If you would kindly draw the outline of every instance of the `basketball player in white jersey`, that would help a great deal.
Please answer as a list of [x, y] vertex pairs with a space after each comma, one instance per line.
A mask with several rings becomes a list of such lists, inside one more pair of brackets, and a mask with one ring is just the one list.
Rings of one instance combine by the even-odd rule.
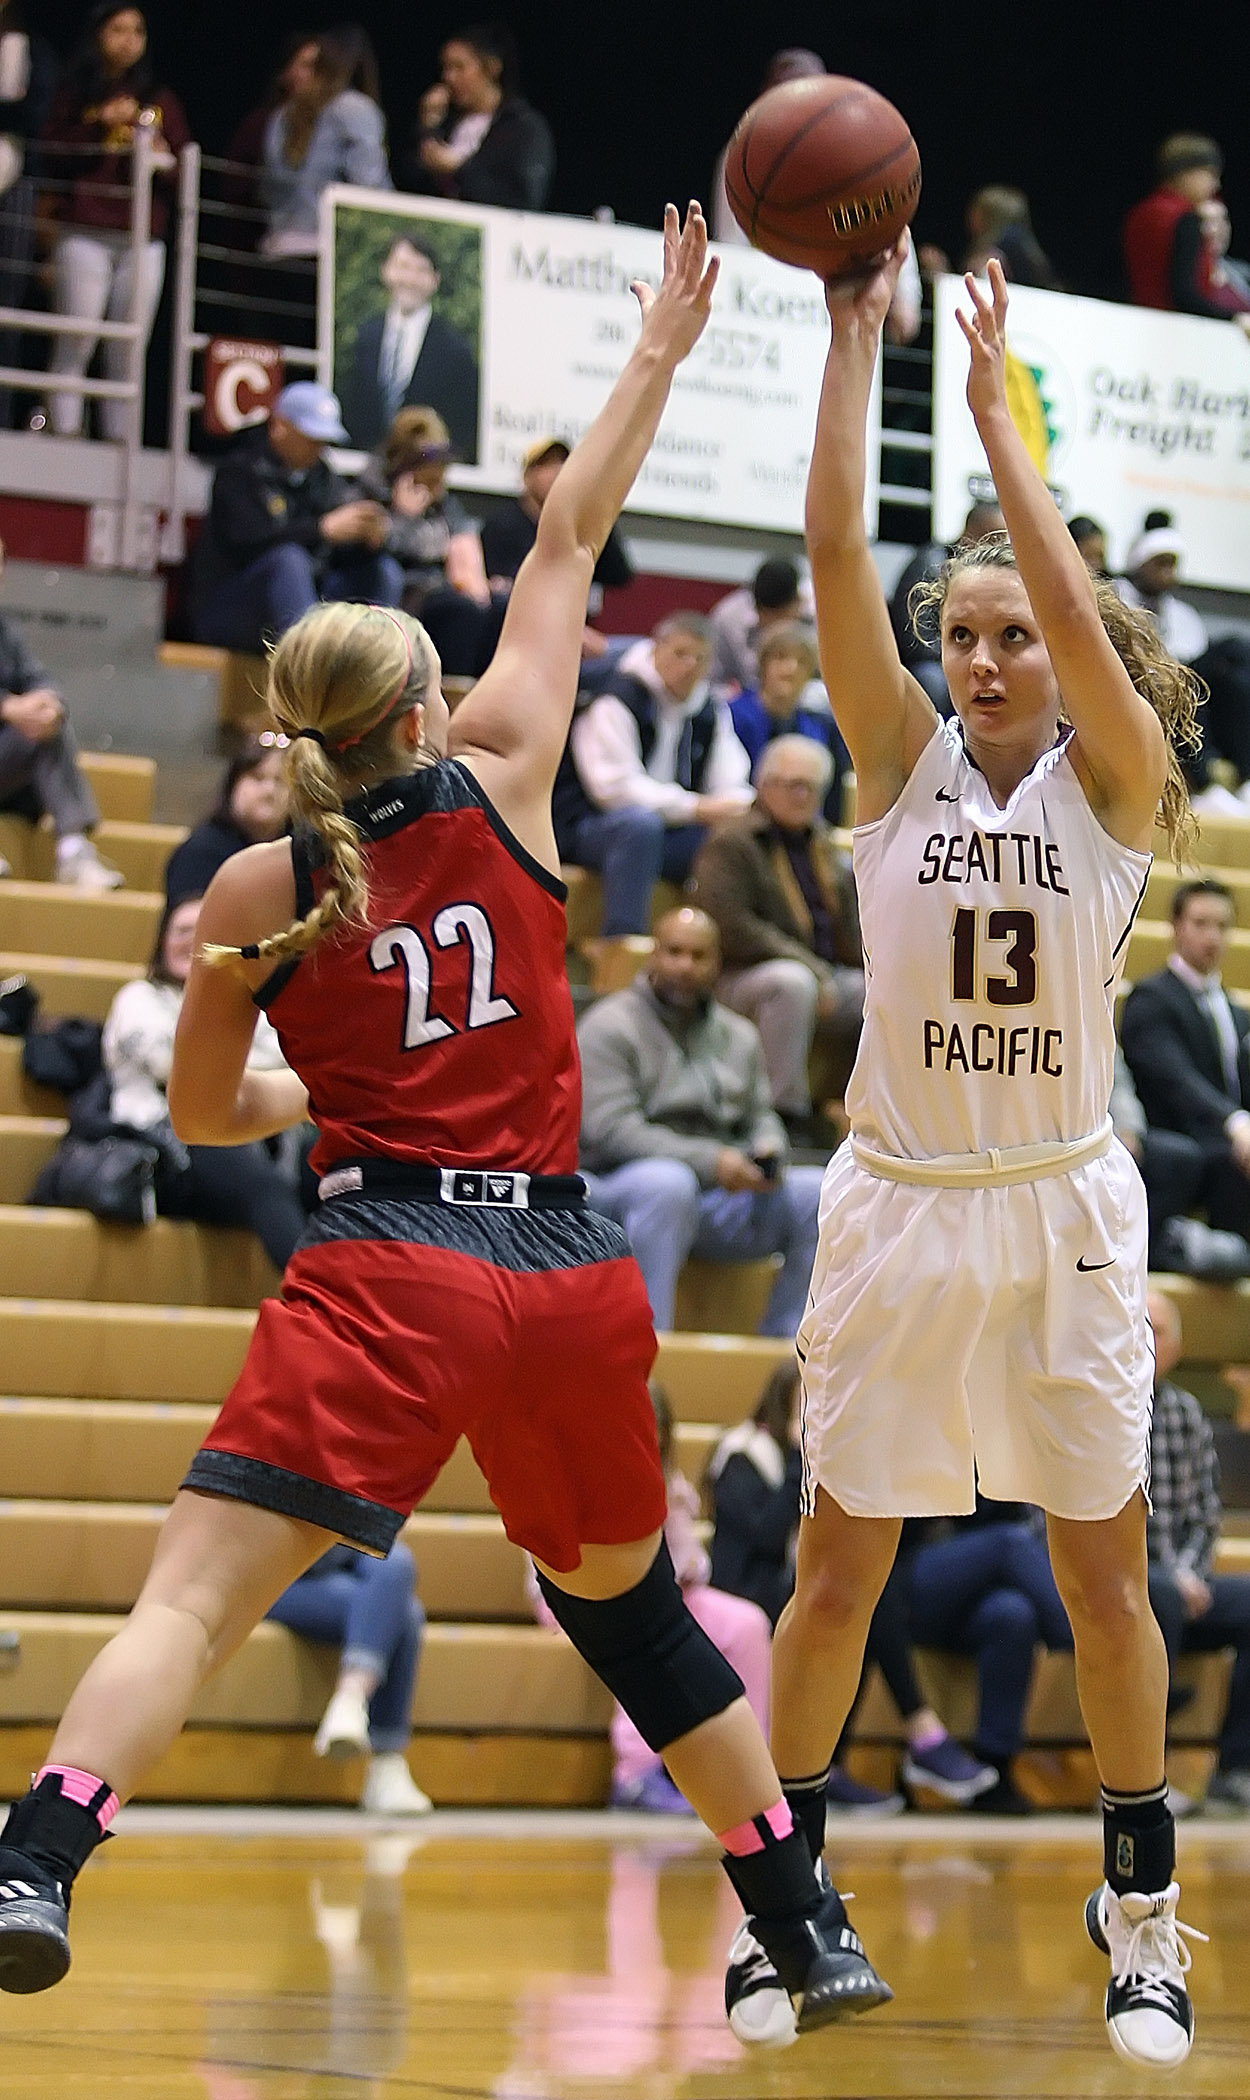
[[[854, 855], [867, 957], [866, 1022], [847, 1102], [853, 1135], [827, 1170], [809, 1309], [800, 1330], [805, 1480], [794, 1599], [779, 1624], [774, 1651], [773, 1752], [788, 1800], [820, 1859], [827, 1766], [858, 1681], [868, 1622], [894, 1559], [902, 1517], [971, 1512], [975, 1492], [1046, 1509], [1053, 1569], [1074, 1630], [1079, 1695], [1103, 1787], [1105, 1878], [1086, 1908], [1088, 1934], [1112, 1962], [1105, 2012], [1112, 2045], [1127, 2061], [1166, 2069], [1186, 2058], [1193, 2033], [1164, 1768], [1166, 1654], [1147, 1599], [1145, 1528], [1152, 1356], [1144, 1303], [1146, 1219], [1142, 1182], [1109, 1125], [1115, 993], [1161, 807], [1174, 836], [1188, 815], [1171, 739], [1191, 730], [1197, 682], [1166, 654], [1151, 627], [1091, 579], [1008, 413], [1005, 386], [1006, 287], [992, 261], [989, 299], [971, 278], [969, 398], [1010, 535], [955, 554], [931, 593], [955, 715], [946, 725], [900, 662], [863, 528], [865, 418], [878, 339], [900, 263], [899, 252], [866, 283], [829, 288], [832, 337], [808, 489], [807, 524], [824, 678], [858, 778]], [[740, 2036], [783, 2041], [794, 2030], [747, 1923], [732, 1949], [726, 1996]]]

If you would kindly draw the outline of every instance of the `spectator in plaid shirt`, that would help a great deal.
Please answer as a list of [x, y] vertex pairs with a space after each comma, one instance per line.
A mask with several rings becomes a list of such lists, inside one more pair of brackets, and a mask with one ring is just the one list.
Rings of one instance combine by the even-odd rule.
[[1181, 1355], [1181, 1325], [1174, 1303], [1152, 1292], [1147, 1303], [1155, 1338], [1157, 1364], [1151, 1446], [1151, 1497], [1154, 1510], [1147, 1523], [1150, 1600], [1166, 1641], [1170, 1665], [1180, 1654], [1235, 1649], [1235, 1662], [1219, 1742], [1217, 1768], [1206, 1794], [1207, 1808], [1223, 1813], [1250, 1814], [1250, 1576], [1214, 1574], [1211, 1569], [1221, 1518], [1216, 1451], [1212, 1430], [1197, 1400], [1167, 1379]]

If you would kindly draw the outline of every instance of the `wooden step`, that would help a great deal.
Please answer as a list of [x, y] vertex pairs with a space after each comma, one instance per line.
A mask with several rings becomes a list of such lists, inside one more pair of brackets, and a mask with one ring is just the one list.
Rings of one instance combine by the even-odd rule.
[[[66, 1133], [67, 1125], [64, 1117], [51, 1117], [18, 1115], [0, 1118], [0, 1202], [7, 1206], [19, 1206], [25, 1203], [38, 1174]], [[46, 1289], [47, 1279], [39, 1288]]]
[[242, 730], [264, 724], [269, 718], [265, 695], [267, 671], [266, 658], [200, 644], [164, 641], [158, 647], [159, 661], [166, 666], [207, 675], [215, 687], [217, 718], [223, 726]]
[[[1199, 816], [1196, 859], [1203, 866], [1250, 868], [1250, 808], [1245, 819], [1229, 816]], [[1170, 856], [1166, 834], [1160, 829], [1155, 835], [1155, 852], [1160, 859], [1167, 860]]]
[[[591, 1808], [606, 1803], [612, 1757], [606, 1734], [465, 1733], [418, 1730], [412, 1738], [407, 1757], [414, 1776], [437, 1806]], [[354, 1806], [359, 1798], [363, 1768], [360, 1760], [337, 1761], [313, 1756], [311, 1727], [300, 1731], [193, 1727], [183, 1733], [136, 1791], [139, 1802], [304, 1804]], [[46, 1756], [52, 1726], [0, 1725], [0, 1800], [19, 1797]]]
[[[602, 884], [600, 876], [592, 870], [564, 863], [560, 871], [568, 892], [566, 903], [567, 941], [570, 948], [580, 948], [584, 941], [595, 939], [599, 934], [602, 918]], [[668, 912], [682, 904], [684, 893], [680, 886], [661, 879], [655, 886], [652, 900], [651, 927]], [[599, 989], [620, 988], [614, 984]]]
[[682, 1267], [675, 1295], [675, 1326], [680, 1332], [753, 1335], [757, 1332], [780, 1265], [780, 1256], [755, 1262], [721, 1263], [691, 1259]]
[[[1026, 1713], [1025, 1742], [1029, 1745], [1085, 1744], [1088, 1740], [1077, 1697], [1074, 1662], [1071, 1653], [1038, 1651]], [[921, 1690], [953, 1735], [968, 1740], [975, 1736], [978, 1700], [976, 1667], [973, 1660], [947, 1652], [918, 1648], [913, 1651]], [[1210, 1742], [1218, 1735], [1227, 1695], [1232, 1656], [1221, 1653], [1181, 1658], [1177, 1670], [1178, 1682], [1195, 1687], [1195, 1700], [1169, 1724], [1169, 1738], [1179, 1743]], [[902, 1737], [898, 1712], [876, 1668], [870, 1670], [854, 1721], [854, 1740], [898, 1742]]]
[[[417, 1729], [595, 1734], [607, 1728], [611, 1699], [561, 1634], [531, 1625], [498, 1626], [444, 1623], [430, 1626], [424, 1644], [412, 1715]], [[330, 1646], [300, 1639], [286, 1629], [266, 1621], [195, 1701], [191, 1721], [221, 1727], [314, 1729], [333, 1686], [337, 1654]], [[0, 1629], [17, 1632], [21, 1644], [18, 1668], [0, 1675], [0, 1724], [54, 1723], [86, 1666], [124, 1622], [117, 1614], [0, 1611]]]
[[25, 1077], [22, 1068], [23, 1040], [17, 1037], [0, 1036], [0, 1119], [14, 1116], [59, 1117], [63, 1115], [65, 1103], [61, 1093], [37, 1085]]
[[[164, 1503], [93, 1502], [11, 1498], [0, 1502], [0, 1610], [127, 1611], [136, 1599], [149, 1568], [156, 1539], [167, 1512]], [[525, 1555], [505, 1537], [499, 1516], [421, 1512], [410, 1519], [403, 1534], [417, 1561], [420, 1596], [430, 1618], [532, 1624], [533, 1613], [525, 1591]]]
[[0, 979], [19, 974], [28, 977], [40, 996], [42, 1016], [80, 1015], [103, 1022], [121, 985], [145, 976], [145, 963], [108, 962], [16, 951], [0, 952]]
[[[0, 1357], [5, 1383], [15, 1392], [31, 1396], [219, 1402], [238, 1373], [255, 1318], [247, 1310], [91, 1304], [51, 1299], [0, 1299]], [[733, 1424], [752, 1412], [772, 1367], [794, 1355], [786, 1341], [752, 1337], [671, 1334], [661, 1336], [656, 1369], [680, 1420]]]
[[[212, 1403], [107, 1401], [95, 1398], [0, 1397], [0, 1484], [8, 1497], [74, 1501], [167, 1503], [173, 1498], [195, 1453], [211, 1427], [218, 1411]], [[467, 1443], [462, 1439], [421, 1505], [423, 1513], [489, 1514], [493, 1508], [487, 1486]], [[723, 1424], [675, 1424], [675, 1462], [697, 1487], [723, 1430]]]
[[165, 901], [159, 892], [122, 890], [98, 896], [53, 883], [8, 881], [0, 885], [0, 949], [147, 966]]
[[102, 819], [144, 823], [150, 821], [156, 780], [155, 761], [144, 757], [114, 753], [81, 752], [79, 763], [92, 788]]
[[146, 1227], [107, 1224], [82, 1211], [0, 1204], [0, 1276], [6, 1296], [45, 1296], [93, 1302], [255, 1308], [263, 1296], [278, 1294], [282, 1281], [255, 1236], [247, 1231], [161, 1219]]
[[[1147, 920], [1170, 922], [1172, 902], [1177, 888], [1183, 883], [1194, 879], [1196, 871], [1180, 869], [1168, 862], [1156, 861], [1149, 874], [1140, 913]], [[1250, 867], [1227, 867], [1203, 865], [1201, 876], [1222, 882], [1232, 893], [1236, 918], [1241, 927], [1250, 927]]]
[[[165, 868], [171, 853], [186, 835], [186, 826], [160, 825], [120, 819], [103, 819], [93, 834], [93, 842], [102, 858], [120, 871], [129, 890], [163, 892]], [[35, 882], [51, 883], [54, 872], [55, 835], [48, 819], [36, 826], [0, 811], [0, 856], [8, 860], [15, 877]]]

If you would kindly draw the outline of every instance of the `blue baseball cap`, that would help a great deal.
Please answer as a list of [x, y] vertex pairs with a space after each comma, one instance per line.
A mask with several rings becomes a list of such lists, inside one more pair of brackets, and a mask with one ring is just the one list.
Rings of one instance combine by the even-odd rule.
[[350, 444], [350, 436], [343, 423], [340, 401], [329, 388], [313, 381], [298, 381], [282, 389], [274, 403], [272, 412], [282, 418], [307, 437], [325, 443]]

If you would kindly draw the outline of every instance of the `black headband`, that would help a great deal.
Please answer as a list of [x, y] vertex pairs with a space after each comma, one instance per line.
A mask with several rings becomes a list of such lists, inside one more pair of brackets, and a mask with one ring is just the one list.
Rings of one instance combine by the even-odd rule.
[[312, 727], [303, 727], [294, 733], [289, 741], [294, 742], [305, 738], [314, 742], [324, 751], [328, 751], [329, 747], [325, 736], [319, 729]]

